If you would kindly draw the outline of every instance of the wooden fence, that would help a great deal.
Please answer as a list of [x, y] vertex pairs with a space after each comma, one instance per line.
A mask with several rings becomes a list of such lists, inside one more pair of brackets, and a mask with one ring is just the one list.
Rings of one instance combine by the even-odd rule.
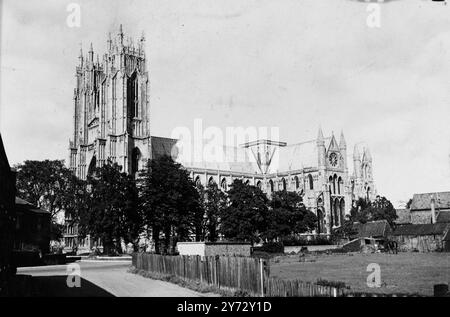
[[159, 273], [165, 275], [175, 276], [184, 279], [202, 283], [208, 285], [213, 285], [219, 288], [244, 291], [253, 296], [262, 296], [262, 283], [265, 273], [263, 261], [255, 258], [245, 257], [212, 257], [190, 256], [164, 256], [155, 254], [135, 253], [132, 257], [132, 263], [136, 268], [146, 271]]
[[202, 283], [208, 285], [213, 285], [219, 288], [245, 292], [253, 296], [282, 297], [311, 297], [315, 296], [330, 297], [344, 296], [343, 290], [335, 287], [318, 285], [313, 283], [307, 283], [296, 280], [283, 280], [269, 277], [270, 269], [266, 260], [248, 257], [211, 257], [189, 256], [164, 256], [155, 254], [141, 253], [135, 253], [132, 257], [132, 263], [134, 267], [146, 271], [159, 273], [165, 275], [175, 276], [184, 279]]
[[275, 297], [334, 297], [343, 296], [344, 293], [342, 289], [334, 287], [318, 285], [314, 283], [303, 282], [298, 280], [284, 280], [273, 278], [268, 278], [265, 283], [265, 292], [266, 296]]

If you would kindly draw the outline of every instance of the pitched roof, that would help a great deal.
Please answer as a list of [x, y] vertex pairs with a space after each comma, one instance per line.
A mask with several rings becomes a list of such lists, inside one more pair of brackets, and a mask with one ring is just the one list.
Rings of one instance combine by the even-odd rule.
[[178, 140], [169, 138], [161, 137], [151, 136], [151, 140], [152, 154], [153, 158], [157, 158], [165, 155], [170, 156], [172, 155], [172, 150], [173, 146], [177, 143]]
[[440, 211], [437, 213], [436, 222], [439, 223], [450, 223], [450, 211]]
[[450, 209], [450, 191], [447, 192], [425, 193], [414, 194], [412, 202], [410, 208], [411, 211], [420, 210], [431, 210], [431, 201], [433, 197], [435, 200], [435, 210], [442, 209]]
[[385, 220], [377, 220], [379, 221], [375, 221], [364, 223], [365, 224], [359, 223], [354, 223], [353, 228], [358, 231], [357, 237], [381, 237], [386, 236], [389, 230], [390, 230], [389, 223]]
[[36, 213], [39, 214], [50, 214], [50, 212], [42, 209], [38, 208], [32, 204], [19, 197], [15, 197], [16, 207], [19, 211], [30, 212]]
[[[3, 173], [10, 173], [10, 166], [7, 157], [4, 147], [1, 135], [0, 133], [0, 172]], [[4, 177], [6, 176], [1, 176]]]
[[409, 235], [413, 236], [426, 235], [439, 235], [444, 233], [448, 228], [450, 224], [444, 223], [436, 223], [434, 224], [411, 224], [399, 226], [394, 232], [393, 234], [397, 236], [402, 235]]
[[[229, 146], [221, 146], [222, 152], [220, 153], [209, 153], [206, 150], [197, 162], [196, 160], [195, 153], [181, 153], [177, 160], [179, 163], [188, 168], [207, 169], [226, 172], [231, 172], [253, 174], [261, 174], [258, 166], [252, 154], [245, 148]], [[190, 155], [191, 157], [187, 156], [186, 154]]]

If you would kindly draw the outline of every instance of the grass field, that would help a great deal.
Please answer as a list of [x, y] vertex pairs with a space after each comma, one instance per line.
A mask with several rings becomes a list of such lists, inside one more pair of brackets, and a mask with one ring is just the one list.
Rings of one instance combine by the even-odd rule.
[[[349, 254], [309, 255], [304, 256], [305, 262], [299, 262], [299, 255], [288, 255], [272, 259], [270, 263], [270, 276], [284, 279], [297, 279], [307, 282], [314, 282], [320, 279], [343, 282], [354, 291], [359, 292], [394, 293], [417, 293], [424, 295], [433, 296], [433, 284], [450, 283], [450, 253], [400, 253], [396, 255], [380, 253], [373, 254], [347, 253]], [[380, 266], [382, 287], [370, 289], [367, 285], [367, 278], [371, 272], [367, 272], [367, 266], [371, 263], [376, 263]]]

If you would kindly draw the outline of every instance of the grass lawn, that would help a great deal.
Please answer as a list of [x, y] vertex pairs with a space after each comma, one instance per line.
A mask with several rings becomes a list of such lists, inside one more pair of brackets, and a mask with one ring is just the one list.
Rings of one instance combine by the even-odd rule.
[[[349, 253], [347, 254], [336, 254], [306, 255], [305, 262], [299, 262], [299, 255], [289, 255], [273, 258], [270, 263], [270, 276], [284, 279], [297, 279], [307, 282], [314, 282], [320, 279], [343, 282], [353, 290], [359, 292], [398, 293], [417, 293], [432, 296], [434, 284], [445, 283], [450, 283], [450, 253], [400, 253], [396, 255], [380, 253], [373, 254]], [[367, 266], [371, 263], [376, 263], [380, 265], [382, 286], [378, 288], [368, 288], [367, 283], [367, 278], [371, 272], [367, 272]]]

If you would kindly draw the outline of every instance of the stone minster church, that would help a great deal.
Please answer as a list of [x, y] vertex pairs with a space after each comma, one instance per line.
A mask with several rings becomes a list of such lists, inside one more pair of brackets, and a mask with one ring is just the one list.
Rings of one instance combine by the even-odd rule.
[[[118, 34], [113, 37], [109, 35], [107, 42], [107, 52], [100, 58], [94, 55], [92, 44], [86, 57], [81, 50], [76, 71], [76, 87], [74, 91], [74, 115], [73, 130], [69, 153], [69, 166], [77, 176], [84, 179], [94, 167], [100, 167], [109, 160], [122, 166], [124, 172], [134, 174], [145, 167], [147, 159], [170, 153], [177, 140], [151, 136], [150, 129], [149, 79], [144, 49], [145, 43], [144, 35], [135, 43], [130, 39], [125, 40], [121, 25]], [[347, 146], [343, 133], [336, 139], [334, 134], [325, 138], [320, 128], [317, 135], [313, 140], [290, 145], [269, 140], [256, 140], [237, 147], [227, 147], [224, 152], [249, 158], [238, 162], [226, 160], [222, 163], [181, 161], [195, 182], [206, 185], [210, 182], [216, 182], [225, 191], [235, 178], [259, 187], [267, 194], [277, 190], [299, 191], [302, 195], [305, 205], [319, 217], [319, 227], [316, 233], [329, 233], [331, 227], [340, 226], [346, 213], [350, 210], [352, 203], [359, 198], [375, 199], [376, 191], [372, 174], [372, 158], [368, 147], [360, 144], [355, 145], [352, 157], [347, 155]], [[279, 159], [275, 164], [272, 160], [275, 153]], [[349, 174], [350, 163], [353, 167]]]

